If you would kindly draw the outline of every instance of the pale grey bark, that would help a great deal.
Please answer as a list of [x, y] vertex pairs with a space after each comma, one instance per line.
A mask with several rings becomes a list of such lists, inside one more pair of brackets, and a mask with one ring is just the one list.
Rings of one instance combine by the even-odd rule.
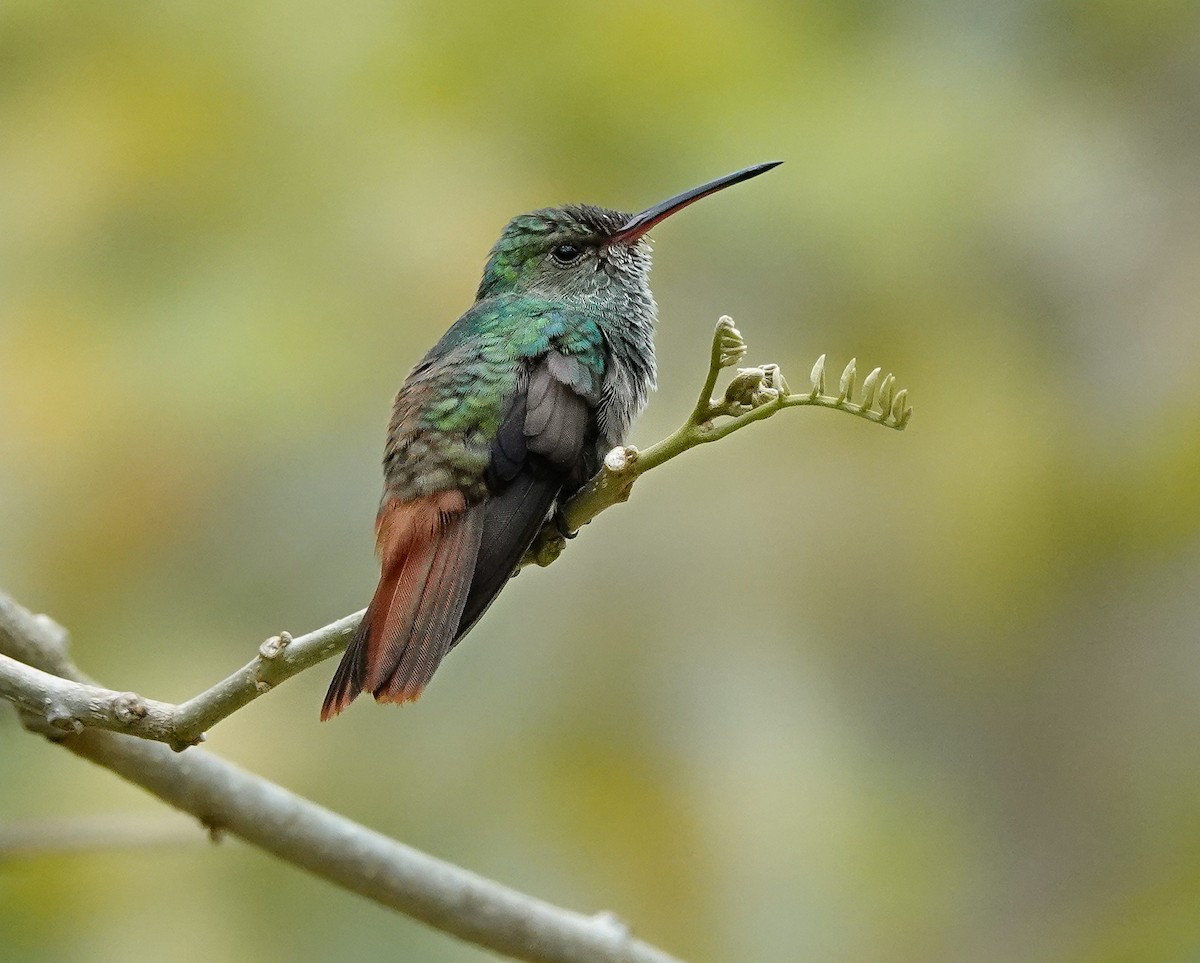
[[[669, 963], [674, 958], [636, 939], [611, 915], [585, 916], [547, 904], [390, 840], [196, 748], [178, 752], [203, 741], [205, 730], [297, 673], [344, 650], [362, 615], [361, 611], [294, 640], [286, 632], [267, 640], [248, 664], [201, 694], [177, 705], [100, 687], [76, 668], [68, 656], [65, 630], [44, 616], [35, 616], [0, 593], [0, 697], [17, 706], [27, 727], [53, 737], [70, 751], [111, 770], [199, 820], [214, 833], [229, 832], [315, 874], [444, 931], [518, 959], [567, 963]], [[720, 370], [738, 363], [746, 346], [730, 319], [722, 318], [714, 334], [709, 370], [696, 407], [684, 425], [666, 439], [640, 453], [631, 448], [613, 449], [600, 473], [563, 507], [558, 518], [546, 524], [524, 562], [551, 563], [565, 544], [562, 532], [575, 532], [602, 511], [625, 500], [638, 476], [698, 445], [712, 442], [787, 407], [813, 405], [845, 411], [901, 431], [911, 415], [905, 390], [895, 394], [895, 379], [889, 375], [877, 386], [878, 368], [864, 379], [862, 401], [854, 403], [855, 361], [846, 366], [837, 397], [825, 395], [824, 355], [813, 368], [811, 392], [792, 394], [775, 364], [740, 370], [720, 400], [711, 398]]]
[[[13, 702], [30, 728], [46, 733], [67, 750], [108, 769], [196, 818], [214, 834], [232, 834], [320, 877], [452, 935], [513, 958], [544, 963], [679, 963], [677, 959], [633, 937], [625, 926], [608, 913], [589, 916], [559, 908], [401, 844], [197, 748], [177, 754], [161, 742], [103, 730], [122, 723], [111, 699], [122, 694], [96, 687], [69, 661], [65, 631], [43, 616], [36, 616], [0, 593], [0, 695]], [[247, 682], [253, 683], [252, 665], [212, 690], [211, 705], [227, 707], [245, 695]], [[357, 618], [351, 616], [337, 629], [308, 644], [318, 649], [343, 639]], [[154, 703], [154, 714], [165, 719], [163, 703]]]
[[94, 729], [63, 738], [62, 746], [138, 784], [171, 805], [197, 816], [213, 832], [228, 832], [318, 876], [450, 934], [514, 958], [547, 963], [679, 963], [673, 957], [631, 936], [626, 928], [609, 915], [586, 916], [548, 904], [423, 853], [355, 823], [197, 748], [178, 755], [162, 744]]
[[[105, 729], [166, 743], [178, 751], [203, 741], [206, 730], [290, 677], [342, 651], [362, 616], [360, 611], [294, 640], [284, 632], [262, 643], [255, 658], [227, 678], [185, 702], [176, 705], [97, 686], [79, 672], [64, 653], [65, 631], [44, 616], [32, 616], [0, 593], [0, 636], [7, 644], [0, 652], [0, 694], [31, 716], [40, 717], [47, 731], [73, 732], [85, 727]], [[18, 639], [39, 639], [41, 647]], [[46, 671], [33, 667], [38, 660]]]

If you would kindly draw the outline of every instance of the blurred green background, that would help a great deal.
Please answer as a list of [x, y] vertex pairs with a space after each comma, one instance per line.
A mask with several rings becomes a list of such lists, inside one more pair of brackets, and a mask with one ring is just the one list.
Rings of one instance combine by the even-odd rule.
[[[682, 420], [702, 379], [712, 324], [729, 312], [750, 340], [750, 361], [776, 361], [800, 384], [817, 354], [897, 372], [917, 411], [904, 435], [826, 411], [792, 411], [661, 469], [573, 544], [556, 566], [517, 579], [413, 708], [359, 705], [332, 725], [316, 722], [331, 665], [305, 674], [212, 731], [211, 750], [411, 844], [559, 904], [626, 917], [640, 935], [692, 960], [1152, 961], [1200, 959], [1200, 149], [1200, 10], [1193, 0], [924, 0], [707, 3], [73, 2], [7, 0], [0, 9], [0, 587], [72, 628], [79, 665], [112, 686], [179, 701], [245, 662], [266, 635], [310, 630], [365, 605], [375, 581], [372, 528], [388, 405], [406, 370], [470, 302], [487, 249], [511, 214], [568, 200], [634, 209], [747, 163], [783, 157], [784, 168], [693, 208], [656, 230], [661, 386], [632, 441], [647, 445]], [[18, 860], [0, 864], [0, 955], [9, 963], [144, 956], [173, 961], [390, 959], [464, 963], [489, 957], [230, 842]], [[155, 800], [20, 732], [14, 714], [0, 711], [0, 820], [162, 812]]]

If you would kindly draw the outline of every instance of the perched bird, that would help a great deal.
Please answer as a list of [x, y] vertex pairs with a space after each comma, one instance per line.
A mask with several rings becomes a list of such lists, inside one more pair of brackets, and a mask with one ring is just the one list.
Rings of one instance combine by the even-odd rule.
[[376, 521], [376, 546], [382, 572], [372, 600], [333, 677], [320, 714], [323, 721], [342, 711], [361, 692], [370, 691], [378, 702], [405, 702], [417, 699], [445, 655], [476, 622], [511, 577], [540, 528], [556, 508], [599, 470], [605, 453], [622, 443], [656, 382], [653, 332], [657, 309], [647, 281], [652, 262], [645, 233], [668, 216], [705, 196], [774, 168], [775, 161], [750, 167], [689, 190], [635, 215], [588, 205], [547, 208], [512, 219], [491, 251], [474, 304], [410, 372], [395, 398], [384, 455], [384, 490]]

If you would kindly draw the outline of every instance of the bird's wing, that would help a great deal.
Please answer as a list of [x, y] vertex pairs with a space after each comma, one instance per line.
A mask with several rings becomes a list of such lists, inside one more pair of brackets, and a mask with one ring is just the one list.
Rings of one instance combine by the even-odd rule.
[[492, 494], [485, 502], [483, 530], [473, 576], [454, 642], [467, 633], [507, 583], [541, 527], [563, 487], [578, 472], [582, 456], [596, 437], [595, 406], [599, 399], [598, 376], [580, 359], [552, 350], [532, 363], [523, 387], [513, 397], [492, 448], [487, 478]]
[[599, 401], [601, 366], [565, 352], [570, 346], [559, 343], [539, 355], [522, 360], [489, 451], [484, 477], [488, 494], [481, 501], [469, 501], [460, 488], [446, 489], [412, 498], [385, 497], [377, 522], [377, 547], [381, 563], [381, 577], [369, 607], [332, 680], [321, 712], [324, 720], [341, 711], [362, 691], [370, 691], [378, 701], [406, 702], [417, 698], [448, 651], [475, 623], [515, 571], [564, 484], [578, 471], [581, 453], [595, 435], [594, 405]]

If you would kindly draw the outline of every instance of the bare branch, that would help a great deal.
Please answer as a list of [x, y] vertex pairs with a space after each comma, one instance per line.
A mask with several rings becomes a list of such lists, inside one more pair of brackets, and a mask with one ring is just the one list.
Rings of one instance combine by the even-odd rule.
[[144, 699], [134, 693], [121, 693], [84, 683], [68, 681], [35, 668], [0, 653], [0, 696], [7, 699], [29, 716], [40, 720], [47, 734], [77, 732], [87, 726], [129, 733], [145, 738], [167, 741], [175, 706]]
[[[110, 690], [95, 685], [71, 663], [61, 642], [66, 633], [44, 616], [34, 616], [0, 592], [0, 694], [24, 712], [26, 725], [52, 736], [90, 726], [166, 743], [178, 751], [203, 741], [206, 730], [287, 679], [343, 650], [363, 614], [356, 613], [294, 640], [286, 632], [265, 641], [252, 661], [209, 689], [178, 705], [145, 698], [135, 693]], [[25, 657], [16, 659], [3, 654], [5, 650]]]
[[[553, 906], [391, 840], [197, 748], [180, 756], [157, 742], [92, 728], [58, 733], [58, 744], [142, 787], [174, 807], [198, 818], [211, 834], [230, 833], [320, 877], [445, 932], [513, 958], [544, 963], [680, 963], [673, 957], [631, 936], [629, 929], [606, 912], [590, 917]], [[17, 686], [17, 706], [26, 708], [32, 692], [48, 691], [50, 699], [69, 699], [71, 711], [84, 715], [92, 726], [108, 718], [101, 706], [111, 693], [85, 682], [59, 681], [59, 687], [45, 691], [47, 673], [4, 655], [14, 651], [44, 665], [55, 664], [70, 677], [82, 677], [44, 622], [6, 597], [0, 595], [0, 664], [7, 687]], [[318, 654], [353, 627], [355, 615], [313, 635], [307, 647]], [[244, 694], [244, 682], [234, 682], [213, 698], [210, 705], [228, 707]], [[35, 696], [31, 701], [39, 718], [43, 718]]]
[[294, 675], [343, 651], [348, 643], [365, 610], [361, 610], [293, 640], [285, 631], [263, 642], [255, 659], [219, 683], [176, 707], [173, 738], [166, 740], [173, 748], [180, 749], [202, 740], [207, 729]]
[[75, 667], [68, 656], [68, 636], [66, 630], [47, 616], [34, 614], [0, 592], [0, 651], [28, 665], [77, 682], [88, 683], [93, 682]]
[[[212, 833], [229, 832], [319, 876], [451, 934], [518, 959], [570, 963], [670, 963], [674, 958], [636, 939], [610, 913], [588, 917], [547, 904], [395, 842], [202, 751], [176, 755], [160, 742], [178, 751], [202, 741], [205, 730], [295, 674], [342, 651], [362, 616], [361, 611], [294, 640], [286, 632], [265, 641], [247, 666], [179, 706], [101, 687], [80, 672], [68, 657], [66, 631], [45, 616], [35, 616], [0, 593], [0, 696], [16, 706], [27, 726], [52, 736], [72, 752], [107, 768], [200, 820]], [[841, 376], [837, 397], [825, 396], [825, 355], [813, 366], [811, 393], [791, 393], [777, 365], [740, 369], [719, 401], [712, 397], [721, 369], [738, 363], [747, 347], [729, 317], [722, 317], [714, 334], [708, 372], [694, 411], [676, 432], [642, 452], [628, 446], [610, 451], [600, 472], [561, 508], [558, 518], [544, 527], [524, 561], [547, 565], [561, 552], [565, 533], [574, 533], [606, 509], [627, 499], [636, 478], [697, 445], [712, 442], [787, 407], [810, 405], [838, 409], [901, 431], [908, 422], [907, 390], [895, 390], [895, 378], [876, 369], [864, 379], [861, 403], [853, 402], [857, 362], [851, 361]]]
[[545, 963], [671, 963], [676, 959], [634, 937], [607, 913], [589, 917], [548, 904], [398, 843], [199, 749], [180, 755], [152, 742], [93, 730], [66, 737], [62, 743], [68, 750], [113, 771], [201, 821], [213, 832], [228, 832], [318, 876], [450, 934], [514, 958]]
[[[542, 528], [521, 564], [549, 565], [565, 547], [564, 533], [574, 534], [603, 511], [628, 499], [636, 478], [698, 445], [713, 442], [789, 407], [814, 406], [838, 409], [896, 430], [904, 430], [912, 413], [906, 388], [895, 392], [895, 377], [889, 374], [880, 383], [878, 367], [863, 380], [861, 403], [853, 400], [857, 362], [852, 360], [841, 375], [837, 397], [825, 395], [825, 354], [818, 359], [811, 372], [812, 391], [793, 394], [776, 364], [740, 369], [719, 401], [712, 397], [721, 369], [737, 364], [746, 353], [746, 342], [729, 317], [723, 315], [714, 331], [707, 374], [697, 403], [685, 423], [671, 435], [641, 452], [632, 447], [615, 448], [605, 459], [602, 469], [560, 509], [557, 517]], [[0, 662], [0, 694], [25, 710], [27, 725], [41, 719], [41, 728], [66, 732], [81, 726], [107, 729], [166, 743], [178, 751], [201, 742], [209, 728], [300, 671], [342, 652], [362, 616], [360, 611], [294, 640], [285, 631], [261, 644], [258, 655], [234, 674], [179, 705], [146, 699], [136, 694], [103, 689], [70, 690], [54, 680], [31, 677], [9, 662]], [[34, 616], [0, 596], [0, 640], [13, 639], [10, 653], [18, 661], [79, 683], [91, 683], [66, 658], [66, 631], [44, 616]]]

